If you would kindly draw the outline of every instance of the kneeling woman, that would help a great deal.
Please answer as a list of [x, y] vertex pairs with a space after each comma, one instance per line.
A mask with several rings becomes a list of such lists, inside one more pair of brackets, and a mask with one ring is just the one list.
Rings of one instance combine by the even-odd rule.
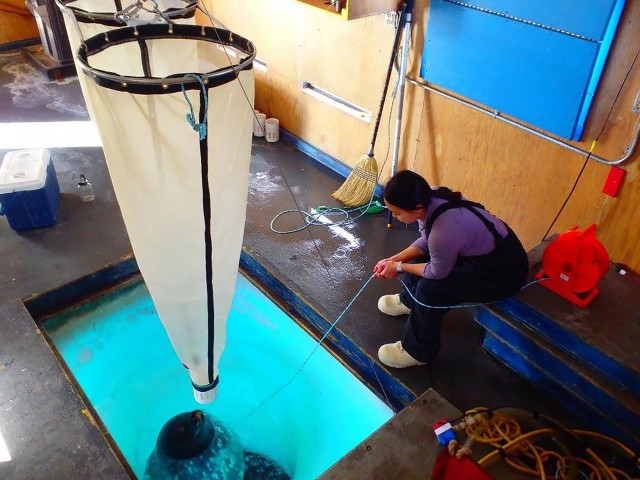
[[[482, 205], [462, 199], [461, 194], [444, 187], [432, 189], [426, 180], [416, 173], [405, 170], [397, 173], [386, 184], [383, 195], [385, 203], [395, 219], [408, 224], [418, 221], [420, 237], [403, 251], [377, 262], [374, 271], [377, 278], [392, 279], [405, 272], [404, 281], [411, 293], [403, 288], [400, 294], [382, 296], [377, 306], [383, 313], [394, 316], [408, 314], [403, 340], [380, 347], [378, 355], [381, 362], [391, 367], [402, 368], [428, 363], [436, 356], [440, 348], [440, 331], [447, 307], [469, 302], [484, 303], [505, 299], [522, 288], [528, 276], [528, 257], [520, 241], [507, 224], [485, 210]], [[419, 304], [427, 305], [446, 308], [431, 308]]]

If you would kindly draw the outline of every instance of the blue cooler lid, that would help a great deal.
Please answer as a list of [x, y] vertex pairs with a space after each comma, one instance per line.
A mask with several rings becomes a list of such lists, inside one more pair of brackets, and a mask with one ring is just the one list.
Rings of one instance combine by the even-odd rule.
[[40, 149], [18, 150], [6, 153], [0, 167], [0, 194], [41, 189], [45, 186], [47, 174], [47, 167], [50, 160], [50, 153], [47, 149], [39, 148]]

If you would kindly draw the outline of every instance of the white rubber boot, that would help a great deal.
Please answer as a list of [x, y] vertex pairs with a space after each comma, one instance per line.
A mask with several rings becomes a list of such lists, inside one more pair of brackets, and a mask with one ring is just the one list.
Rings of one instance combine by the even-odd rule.
[[401, 302], [399, 293], [392, 295], [385, 295], [381, 297], [378, 302], [378, 308], [381, 312], [391, 316], [405, 315], [410, 313], [410, 309]]
[[378, 352], [378, 356], [381, 362], [389, 367], [398, 368], [403, 368], [424, 365], [426, 364], [415, 359], [403, 349], [401, 342], [399, 341], [394, 343], [382, 345]]

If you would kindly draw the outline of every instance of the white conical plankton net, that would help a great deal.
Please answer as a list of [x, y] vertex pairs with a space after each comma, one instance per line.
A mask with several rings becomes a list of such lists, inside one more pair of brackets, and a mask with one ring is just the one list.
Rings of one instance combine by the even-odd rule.
[[234, 291], [245, 221], [252, 129], [254, 82], [252, 66], [255, 50], [251, 42], [226, 30], [194, 25], [150, 24], [111, 30], [86, 39], [78, 51], [77, 64], [87, 77], [84, 92], [100, 134], [110, 175], [137, 261], [165, 329], [180, 360], [189, 370], [196, 400], [203, 404], [214, 400], [218, 381], [218, 361], [225, 345], [225, 326]]

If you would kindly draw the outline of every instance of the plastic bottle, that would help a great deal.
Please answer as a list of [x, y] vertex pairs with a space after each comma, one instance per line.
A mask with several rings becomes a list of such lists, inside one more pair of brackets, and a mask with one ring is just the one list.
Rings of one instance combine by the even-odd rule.
[[91, 183], [89, 182], [84, 174], [80, 174], [80, 180], [78, 183], [78, 190], [80, 194], [81, 200], [84, 202], [88, 202], [93, 201], [95, 197], [93, 188]]

